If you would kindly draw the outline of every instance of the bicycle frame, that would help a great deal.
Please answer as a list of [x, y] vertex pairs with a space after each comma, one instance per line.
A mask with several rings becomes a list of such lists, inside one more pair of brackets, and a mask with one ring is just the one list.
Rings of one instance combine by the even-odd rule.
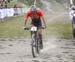
[[31, 47], [32, 45], [32, 51], [33, 57], [36, 57], [39, 52], [39, 45], [38, 47], [39, 43], [38, 36], [37, 30], [38, 31], [37, 27], [33, 26], [35, 27], [31, 27], [31, 32], [32, 42]]

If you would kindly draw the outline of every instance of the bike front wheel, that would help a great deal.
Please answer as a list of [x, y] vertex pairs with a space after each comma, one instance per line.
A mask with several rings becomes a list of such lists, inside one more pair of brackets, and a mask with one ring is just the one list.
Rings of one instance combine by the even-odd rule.
[[31, 44], [32, 48], [32, 53], [33, 57], [37, 57], [39, 53], [39, 48], [37, 38], [35, 34], [32, 34], [32, 46]]

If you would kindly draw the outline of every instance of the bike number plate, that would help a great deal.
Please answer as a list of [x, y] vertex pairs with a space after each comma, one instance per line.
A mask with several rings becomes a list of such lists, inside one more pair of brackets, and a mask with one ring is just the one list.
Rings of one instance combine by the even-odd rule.
[[35, 27], [31, 27], [31, 31], [37, 31], [37, 27], [33, 26]]

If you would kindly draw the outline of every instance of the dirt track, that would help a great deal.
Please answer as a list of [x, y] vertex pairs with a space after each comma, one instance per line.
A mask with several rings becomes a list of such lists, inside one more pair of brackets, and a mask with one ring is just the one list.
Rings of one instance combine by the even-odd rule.
[[71, 40], [60, 39], [56, 39], [52, 37], [51, 39], [44, 39], [44, 49], [42, 49], [40, 54], [37, 58], [33, 58], [31, 52], [30, 40], [26, 39], [22, 39], [16, 40], [12, 41], [14, 40], [10, 41], [9, 40], [5, 41], [0, 41], [0, 62], [75, 62], [75, 46]]

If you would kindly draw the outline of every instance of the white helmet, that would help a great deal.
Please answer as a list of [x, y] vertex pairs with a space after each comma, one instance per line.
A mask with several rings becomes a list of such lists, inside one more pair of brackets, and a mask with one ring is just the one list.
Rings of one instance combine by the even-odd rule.
[[36, 12], [36, 6], [34, 5], [32, 5], [30, 9], [32, 13]]

